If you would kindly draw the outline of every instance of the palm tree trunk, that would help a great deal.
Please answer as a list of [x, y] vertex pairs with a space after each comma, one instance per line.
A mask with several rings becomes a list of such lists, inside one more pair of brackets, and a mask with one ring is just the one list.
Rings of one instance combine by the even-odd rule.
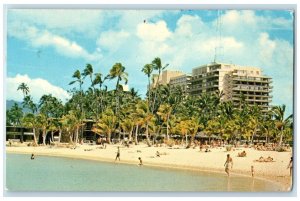
[[161, 73], [160, 69], [159, 72], [156, 84], [155, 89], [154, 100], [153, 101], [152, 112], [153, 114], [155, 105], [157, 94], [157, 90], [159, 79]]
[[58, 143], [62, 142], [61, 141], [61, 138], [62, 130], [63, 129], [59, 128], [59, 136]]
[[185, 144], [186, 142], [186, 146], [188, 144], [187, 141], [187, 133], [185, 134], [186, 140]]
[[147, 121], [146, 130], [146, 141], [148, 146], [151, 147], [151, 145], [149, 137], [149, 126]]
[[256, 135], [256, 128], [255, 128], [252, 135], [251, 142], [253, 145], [254, 135]]
[[282, 143], [283, 133], [283, 125], [281, 128], [280, 134], [280, 138], [278, 146], [281, 147]]
[[78, 142], [79, 128], [79, 126], [76, 127], [75, 140], [75, 144], [79, 143]]
[[109, 131], [107, 134], [107, 140], [108, 144], [111, 144], [111, 133]]
[[166, 132], [167, 136], [167, 140], [169, 140], [169, 131], [168, 126], [169, 128], [168, 124], [169, 120], [169, 113], [167, 116], [167, 134]]
[[46, 142], [46, 136], [47, 132], [46, 134], [46, 129], [43, 129], [43, 145], [46, 145], [45, 140]]
[[138, 136], [138, 127], [139, 127], [137, 123], [136, 127], [135, 140], [135, 145], [138, 145], [137, 134]]
[[129, 134], [129, 142], [132, 140], [133, 128], [133, 126]]
[[34, 129], [33, 127], [33, 135], [34, 141], [34, 145], [37, 145], [36, 130], [35, 127]]
[[54, 142], [53, 130], [51, 130], [51, 141]]
[[73, 144], [73, 135], [74, 134], [70, 135], [70, 143]]

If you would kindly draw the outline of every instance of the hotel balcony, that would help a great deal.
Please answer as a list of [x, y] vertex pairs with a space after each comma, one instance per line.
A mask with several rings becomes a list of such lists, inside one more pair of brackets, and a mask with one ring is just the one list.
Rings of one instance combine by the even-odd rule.
[[267, 83], [272, 83], [272, 82], [271, 78], [267, 78], [251, 77], [233, 77], [232, 80], [235, 81], [241, 81], [252, 82]]

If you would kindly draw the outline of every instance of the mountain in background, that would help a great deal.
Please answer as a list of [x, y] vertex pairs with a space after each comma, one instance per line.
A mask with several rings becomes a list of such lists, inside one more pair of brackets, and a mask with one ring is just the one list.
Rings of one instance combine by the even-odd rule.
[[[12, 108], [12, 107], [16, 102], [20, 108], [23, 108], [22, 103], [17, 101], [11, 100], [6, 100], [6, 110], [10, 110], [8, 109]], [[22, 112], [29, 112], [30, 110], [26, 108], [22, 110], [24, 111]]]

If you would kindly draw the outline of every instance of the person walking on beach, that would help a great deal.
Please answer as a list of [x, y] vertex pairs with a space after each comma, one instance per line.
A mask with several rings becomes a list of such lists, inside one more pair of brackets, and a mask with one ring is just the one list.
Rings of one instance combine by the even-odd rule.
[[230, 158], [230, 154], [227, 154], [227, 157], [224, 165], [225, 167], [225, 171], [229, 177], [229, 164], [231, 164], [231, 170], [233, 166], [233, 161], [231, 157]]
[[290, 161], [287, 167], [287, 169], [290, 168], [290, 176], [292, 176], [293, 160], [293, 157], [291, 157]]
[[120, 162], [120, 150], [118, 146], [117, 154], [115, 160], [115, 162], [118, 158]]

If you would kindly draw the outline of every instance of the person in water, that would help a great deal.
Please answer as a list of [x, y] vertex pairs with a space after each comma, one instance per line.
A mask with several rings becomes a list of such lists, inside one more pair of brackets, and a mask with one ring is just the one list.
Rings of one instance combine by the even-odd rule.
[[251, 166], [251, 174], [253, 178], [254, 176], [254, 166]]
[[141, 157], [138, 158], [140, 163], [139, 162], [139, 166], [143, 165]]
[[233, 161], [231, 157], [230, 158], [230, 154], [227, 154], [227, 157], [224, 165], [225, 167], [225, 171], [229, 177], [229, 164], [231, 164], [231, 170], [233, 166]]
[[33, 153], [32, 152], [31, 159], [32, 161], [35, 157]]

